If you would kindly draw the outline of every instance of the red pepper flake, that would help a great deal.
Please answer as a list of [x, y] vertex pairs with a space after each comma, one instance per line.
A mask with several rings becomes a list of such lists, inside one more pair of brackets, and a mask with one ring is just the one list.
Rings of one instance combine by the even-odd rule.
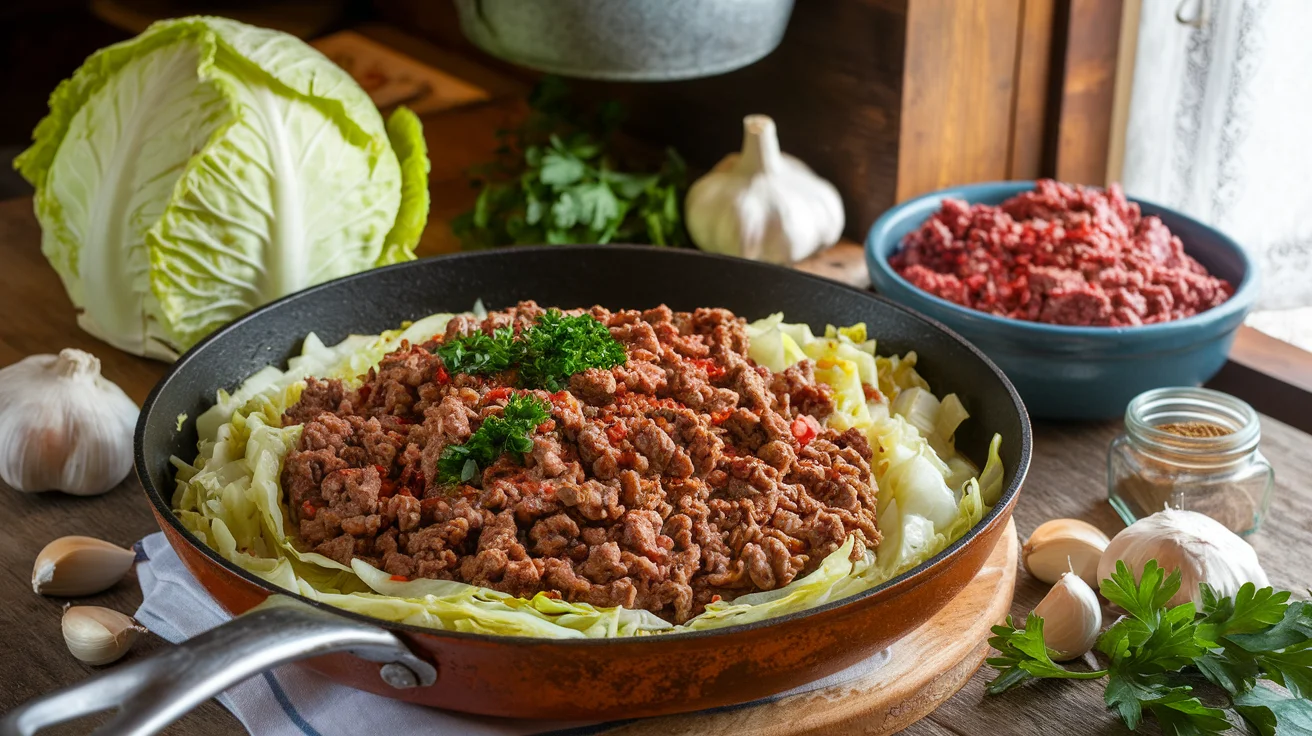
[[512, 393], [512, 389], [508, 387], [499, 387], [489, 391], [484, 395], [483, 399], [485, 403], [488, 403], [502, 399], [508, 398]]
[[878, 389], [871, 385], [863, 382], [862, 386], [865, 397], [867, 401], [877, 401], [881, 402], [885, 399], [882, 394]]
[[719, 594], [714, 594], [709, 602], [714, 603], [721, 602], [722, 598]]
[[543, 495], [549, 498], [554, 498], [556, 490], [552, 484], [548, 483], [544, 483], [539, 487]]
[[554, 419], [549, 419], [537, 427], [537, 433], [542, 434], [550, 433], [555, 430], [556, 424]]
[[561, 597], [560, 593], [556, 591], [550, 590], [540, 592], [545, 597], [551, 599], [560, 599]]
[[606, 433], [608, 438], [613, 445], [622, 441], [627, 435], [627, 429], [622, 423], [616, 423], [606, 427]]
[[388, 468], [380, 464], [376, 464], [373, 466], [380, 476], [385, 478], [389, 476], [390, 472]]
[[716, 411], [711, 413], [711, 420], [713, 424], [718, 426], [728, 419], [734, 413], [734, 409], [724, 409], [726, 410]]
[[690, 359], [686, 362], [701, 368], [706, 372], [708, 379], [715, 379], [723, 376], [726, 372], [725, 368], [709, 358], [698, 358], [696, 359]]
[[307, 519], [314, 519], [317, 513], [317, 508], [311, 503], [313, 502], [306, 500], [301, 507], [302, 516]]
[[405, 576], [401, 575], [391, 575], [390, 580], [398, 582], [408, 582], [409, 578]]
[[435, 376], [436, 383], [440, 385], [445, 385], [451, 381], [450, 375], [444, 366], [439, 366]]
[[817, 436], [821, 428], [817, 421], [812, 417], [808, 415], [800, 415], [791, 423], [791, 431], [800, 446], [804, 447]]

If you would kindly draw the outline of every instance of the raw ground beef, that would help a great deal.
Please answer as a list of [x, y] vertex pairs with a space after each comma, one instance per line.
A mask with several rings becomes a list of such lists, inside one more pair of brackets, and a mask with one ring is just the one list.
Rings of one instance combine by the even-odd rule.
[[1009, 318], [1073, 326], [1134, 326], [1184, 318], [1221, 304], [1233, 294], [1232, 284], [1208, 274], [1204, 267], [1184, 252], [1182, 242], [1156, 217], [1142, 217], [1138, 205], [1127, 201], [1119, 185], [1103, 190], [1040, 180], [1033, 191], [1022, 193], [996, 206], [945, 199], [940, 210], [904, 239], [901, 250], [889, 260], [894, 269], [915, 286], [954, 303]]
[[821, 428], [833, 405], [829, 388], [815, 381], [810, 361], [775, 374], [749, 360], [744, 322], [722, 308], [676, 314], [664, 306], [644, 311], [590, 310], [626, 348], [627, 363], [610, 370], [591, 369], [570, 378], [568, 391], [532, 391], [550, 404], [552, 417], [536, 431], [532, 453], [502, 456], [469, 485], [444, 486], [434, 482], [443, 447], [466, 441], [486, 417], [501, 412], [513, 390], [501, 376], [450, 375], [432, 350], [439, 340], [507, 325], [523, 330], [544, 311], [531, 301], [485, 318], [455, 317], [442, 337], [392, 353], [352, 392], [338, 382], [310, 379], [298, 403], [287, 410], [283, 422], [305, 424], [301, 440], [286, 458], [282, 479], [300, 544], [344, 563], [358, 557], [396, 576], [458, 580], [528, 598], [540, 591], [596, 605], [646, 609], [677, 623], [699, 614], [712, 599], [779, 587], [812, 570], [848, 537], [856, 535], [854, 558], [879, 542], [869, 447], [862, 433]]

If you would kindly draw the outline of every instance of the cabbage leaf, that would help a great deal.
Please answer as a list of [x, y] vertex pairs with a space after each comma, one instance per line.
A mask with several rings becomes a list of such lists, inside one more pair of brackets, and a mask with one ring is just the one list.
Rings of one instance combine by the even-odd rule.
[[257, 306], [311, 285], [380, 265], [411, 259], [428, 213], [427, 156], [418, 119], [409, 110], [398, 110], [387, 125], [364, 91], [340, 68], [296, 37], [220, 18], [191, 17], [155, 23], [139, 36], [96, 52], [51, 95], [49, 113], [35, 129], [33, 145], [15, 160], [15, 167], [36, 188], [35, 207], [42, 229], [42, 249], [64, 283], [84, 330], [127, 352], [170, 360], [214, 329]]

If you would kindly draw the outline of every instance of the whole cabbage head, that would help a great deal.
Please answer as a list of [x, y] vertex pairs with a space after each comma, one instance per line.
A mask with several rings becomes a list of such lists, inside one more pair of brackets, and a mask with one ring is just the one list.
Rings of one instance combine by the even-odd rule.
[[36, 128], [33, 145], [15, 160], [15, 167], [36, 189], [36, 213], [43, 229], [42, 250], [62, 278], [84, 330], [125, 351], [170, 360], [216, 328], [259, 305], [317, 283], [384, 264], [410, 260], [428, 216], [427, 156], [418, 117], [399, 108], [386, 124], [368, 96], [343, 70], [296, 37], [213, 16], [160, 21], [135, 38], [97, 51], [51, 95], [49, 113]]

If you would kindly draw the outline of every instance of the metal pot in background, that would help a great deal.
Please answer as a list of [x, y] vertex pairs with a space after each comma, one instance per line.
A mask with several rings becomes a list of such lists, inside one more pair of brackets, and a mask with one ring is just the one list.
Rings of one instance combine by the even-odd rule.
[[479, 48], [509, 62], [560, 75], [607, 80], [664, 81], [718, 75], [750, 64], [770, 53], [781, 42], [795, 0], [662, 0], [639, 2], [616, 2], [605, 0], [455, 0], [463, 33]]

